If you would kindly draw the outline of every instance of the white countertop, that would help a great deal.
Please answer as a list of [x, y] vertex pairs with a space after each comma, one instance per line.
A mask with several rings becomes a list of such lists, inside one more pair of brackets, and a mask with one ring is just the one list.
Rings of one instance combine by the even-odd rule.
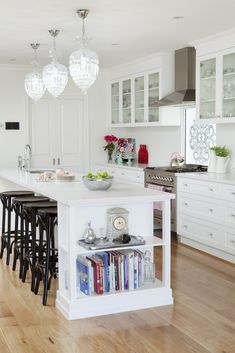
[[110, 189], [105, 191], [90, 191], [85, 188], [81, 179], [81, 175], [78, 175], [76, 181], [67, 181], [63, 182], [55, 180], [47, 182], [40, 182], [36, 180], [38, 175], [20, 171], [16, 169], [0, 169], [0, 177], [11, 182], [40, 194], [44, 195], [59, 202], [72, 206], [95, 205], [122, 204], [134, 202], [137, 203], [141, 203], [155, 201], [162, 201], [171, 199], [176, 196], [173, 194], [167, 193], [145, 188], [137, 183], [130, 183], [115, 181]]
[[111, 167], [118, 168], [124, 168], [135, 171], [143, 171], [147, 166], [148, 168], [148, 164], [143, 164], [133, 163], [132, 165], [124, 164], [119, 164], [121, 165], [114, 163], [109, 163], [101, 162], [97, 162], [96, 165], [101, 166], [108, 168], [113, 168]]
[[235, 185], [235, 174], [233, 173], [220, 174], [218, 173], [198, 172], [196, 173], [176, 173], [177, 177], [194, 179], [196, 180], [217, 182], [220, 183], [226, 184]]

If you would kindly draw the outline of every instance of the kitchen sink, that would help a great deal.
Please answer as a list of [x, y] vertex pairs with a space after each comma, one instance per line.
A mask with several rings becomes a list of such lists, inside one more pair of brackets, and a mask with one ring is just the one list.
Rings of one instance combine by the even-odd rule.
[[47, 169], [30, 169], [25, 171], [29, 173], [39, 174], [45, 172], [55, 172], [55, 170]]

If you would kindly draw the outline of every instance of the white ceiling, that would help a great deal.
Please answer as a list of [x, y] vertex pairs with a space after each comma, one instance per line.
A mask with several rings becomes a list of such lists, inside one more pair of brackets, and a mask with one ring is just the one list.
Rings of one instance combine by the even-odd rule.
[[[88, 37], [92, 37], [89, 47], [97, 52], [100, 58], [101, 67], [106, 68], [161, 51], [173, 50], [185, 46], [192, 41], [235, 27], [235, 0], [115, 0], [19, 0], [0, 0], [0, 63], [13, 63], [12, 59], [16, 59], [15, 64], [27, 64], [31, 61], [32, 53], [28, 43], [35, 42], [41, 43], [39, 54], [40, 61], [45, 64], [48, 60], [48, 53], [51, 43], [51, 39], [48, 34], [48, 29], [55, 28], [62, 30], [57, 41], [59, 50], [62, 54], [60, 60], [64, 63], [68, 62], [69, 54], [79, 46], [75, 38], [80, 33], [81, 27], [81, 21], [76, 14], [76, 8], [87, 8], [91, 11], [86, 21], [86, 30]], [[172, 16], [184, 16], [183, 20], [173, 20]], [[111, 43], [120, 43], [114, 47]]]

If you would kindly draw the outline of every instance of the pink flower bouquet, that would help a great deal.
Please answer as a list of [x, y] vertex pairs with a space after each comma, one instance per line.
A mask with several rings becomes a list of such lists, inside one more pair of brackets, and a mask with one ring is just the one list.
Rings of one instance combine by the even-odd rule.
[[112, 135], [107, 135], [103, 137], [105, 138], [104, 139], [107, 144], [104, 147], [104, 151], [106, 151], [106, 150], [111, 153], [114, 151], [115, 147], [115, 142], [119, 141], [118, 140], [118, 138], [116, 136]]

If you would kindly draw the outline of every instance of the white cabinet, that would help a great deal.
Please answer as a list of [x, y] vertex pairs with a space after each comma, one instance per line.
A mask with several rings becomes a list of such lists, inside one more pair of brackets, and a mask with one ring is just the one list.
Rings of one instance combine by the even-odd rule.
[[230, 185], [208, 181], [197, 180], [184, 177], [177, 177], [177, 233], [179, 238], [182, 242], [214, 255], [230, 261], [235, 262], [235, 185]]
[[78, 97], [66, 97], [64, 96], [57, 100], [53, 100], [50, 98], [44, 98], [36, 103], [30, 103], [29, 128], [29, 139], [32, 150], [32, 167], [60, 167], [75, 166], [82, 167], [83, 123], [83, 100]]
[[133, 168], [133, 167], [114, 165], [116, 164], [97, 163], [95, 166], [95, 171], [97, 172], [101, 172], [106, 171], [117, 179], [123, 181], [132, 182], [140, 184], [144, 186], [144, 170], [140, 168]]
[[158, 107], [158, 102], [162, 95], [161, 85], [162, 87], [161, 69], [156, 70], [133, 75], [116, 80], [111, 81], [111, 86], [110, 88], [111, 96], [110, 100], [111, 104], [111, 127], [140, 127], [147, 126], [170, 125], [180, 125], [181, 109], [176, 107]]
[[199, 56], [197, 57], [196, 92], [196, 97], [197, 119], [201, 122], [230, 123], [235, 121], [235, 48], [223, 50], [212, 54]]

